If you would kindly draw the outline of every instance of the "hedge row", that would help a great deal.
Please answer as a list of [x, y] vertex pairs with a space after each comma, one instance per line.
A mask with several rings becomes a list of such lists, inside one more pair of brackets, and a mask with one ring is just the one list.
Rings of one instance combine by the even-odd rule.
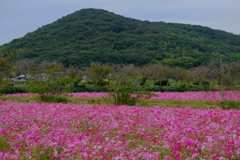
[[26, 87], [20, 87], [6, 86], [8, 87], [3, 87], [0, 91], [1, 94], [5, 94], [20, 93], [27, 93], [28, 88]]
[[82, 86], [74, 87], [69, 87], [65, 89], [67, 89], [71, 92], [108, 92], [108, 89], [106, 87], [98, 86], [90, 86], [80, 85]]
[[[212, 90], [214, 89], [210, 89], [209, 86], [205, 85], [206, 86], [189, 86], [183, 85], [181, 86], [172, 86], [164, 87], [160, 86], [156, 87], [140, 87], [139, 90], [149, 91], [162, 92], [178, 92], [195, 91], [207, 91]], [[64, 89], [66, 89], [70, 92], [107, 92], [109, 91], [108, 88], [100, 86], [90, 86], [80, 85], [82, 86], [74, 87], [69, 87]], [[26, 93], [28, 92], [28, 88], [26, 87], [19, 87], [7, 86], [9, 87], [5, 87], [0, 90], [0, 93], [4, 94], [21, 93]]]
[[[213, 91], [215, 89], [210, 89], [208, 85], [200, 86], [189, 86], [183, 85], [181, 86], [171, 86], [165, 87], [161, 86], [153, 87], [140, 87], [139, 90], [149, 91], [162, 92], [178, 92], [195, 91], [209, 91], [209, 90]], [[82, 85], [83, 86], [73, 87], [67, 88], [72, 92], [107, 92], [109, 91], [108, 88], [99, 86], [94, 86], [90, 87]]]
[[156, 87], [148, 87], [143, 90], [149, 91], [162, 92], [179, 92], [194, 91], [212, 91], [216, 90], [208, 87], [210, 86], [207, 85], [201, 86], [189, 86], [183, 85], [181, 86], [174, 86], [164, 87], [160, 86]]

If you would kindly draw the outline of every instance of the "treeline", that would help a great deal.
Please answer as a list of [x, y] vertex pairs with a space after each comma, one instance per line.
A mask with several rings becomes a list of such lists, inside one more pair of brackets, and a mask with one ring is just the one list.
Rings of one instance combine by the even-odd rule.
[[[109, 85], [109, 83], [114, 83], [117, 85], [133, 84], [137, 86], [151, 86], [155, 85], [162, 86], [170, 86], [170, 80], [175, 82], [175, 84], [181, 85], [185, 84], [190, 85], [190, 84], [197, 85], [220, 85], [221, 81], [223, 86], [231, 86], [239, 84], [240, 72], [240, 61], [230, 63], [226, 63], [221, 60], [223, 59], [218, 59], [207, 64], [192, 68], [186, 69], [178, 67], [174, 67], [164, 66], [159, 64], [155, 64], [139, 67], [132, 64], [128, 65], [112, 65], [106, 64], [102, 65], [98, 63], [91, 63], [90, 67], [72, 67], [65, 68], [62, 63], [56, 62], [45, 61], [38, 63], [32, 60], [20, 60], [14, 64], [14, 70], [15, 76], [18, 75], [39, 74], [44, 73], [49, 75], [48, 82], [62, 77], [68, 77], [72, 79], [72, 86], [79, 86], [83, 82], [89, 84], [93, 84], [98, 86], [102, 86]], [[146, 82], [152, 79], [152, 85]]]
[[45, 60], [61, 62], [65, 67], [76, 66], [89, 67], [92, 62], [103, 64], [125, 64], [123, 65], [133, 64], [137, 66], [145, 66], [151, 64], [156, 64], [167, 65], [171, 67], [179, 67], [187, 69], [199, 66], [205, 62], [209, 62], [217, 58], [215, 51], [220, 51], [224, 60], [230, 63], [240, 59], [240, 36], [222, 31], [200, 26], [171, 23], [142, 21], [124, 17], [101, 9], [84, 9], [66, 16], [52, 23], [42, 27], [33, 32], [0, 47], [0, 52], [4, 57], [8, 57], [13, 63], [23, 59], [30, 59], [40, 62]]
[[[224, 90], [240, 90], [240, 61], [229, 63], [225, 63], [220, 56], [219, 59], [216, 60], [204, 65], [188, 69], [177, 67], [172, 67], [155, 64], [147, 65], [140, 67], [132, 64], [126, 65], [113, 65], [107, 64], [91, 63], [90, 67], [71, 67], [65, 68], [63, 64], [58, 62], [43, 61], [40, 63], [35, 62], [32, 60], [21, 60], [12, 65], [7, 59], [0, 59], [0, 94], [6, 94], [18, 92], [26, 92], [37, 93], [42, 102], [62, 102], [67, 103], [69, 102], [68, 98], [60, 96], [65, 92], [108, 92], [116, 105], [136, 105], [139, 98], [143, 97], [147, 99], [154, 95], [151, 91], [169, 91], [174, 92], [219, 90], [222, 98], [220, 106], [225, 107]], [[25, 81], [13, 81], [18, 74], [21, 78], [26, 77]], [[21, 83], [23, 87], [14, 87], [14, 85]], [[152, 80], [152, 84], [148, 82]], [[174, 85], [171, 84], [175, 81]]]
[[[239, 90], [240, 80], [240, 61], [229, 63], [224, 63], [221, 58], [215, 61], [210, 62], [204, 66], [200, 66], [193, 68], [187, 69], [176, 67], [172, 67], [155, 64], [139, 67], [132, 64], [128, 65], [112, 65], [106, 64], [102, 65], [97, 63], [91, 63], [90, 67], [71, 67], [65, 68], [62, 63], [56, 62], [44, 61], [40, 63], [35, 62], [32, 60], [21, 60], [12, 65], [8, 60], [3, 58], [1, 59], [0, 72], [0, 94], [4, 94], [29, 92], [39, 94], [40, 100], [44, 102], [61, 102], [68, 103], [68, 99], [65, 97], [57, 96], [65, 92], [109, 92], [115, 104], [120, 104], [134, 105], [137, 103], [137, 99], [143, 96], [147, 98], [151, 97], [153, 94], [151, 91], [165, 92], [164, 91], [176, 92], [195, 91], [202, 91], [217, 90], [221, 91], [222, 100], [221, 103], [224, 107], [224, 90]], [[26, 81], [17, 82], [11, 81], [18, 75], [27, 78]], [[138, 96], [136, 97], [130, 96], [133, 94]], [[18, 86], [22, 83], [21, 87]], [[173, 86], [173, 81], [175, 82]]]

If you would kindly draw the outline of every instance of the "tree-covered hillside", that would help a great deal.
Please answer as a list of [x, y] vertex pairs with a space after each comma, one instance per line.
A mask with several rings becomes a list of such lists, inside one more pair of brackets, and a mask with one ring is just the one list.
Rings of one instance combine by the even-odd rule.
[[221, 53], [226, 61], [236, 61], [240, 59], [240, 35], [235, 35], [222, 31], [200, 26], [193, 25], [159, 22], [142, 21], [124, 17], [101, 9], [83, 9], [42, 27], [33, 32], [27, 34], [23, 37], [15, 40], [7, 44], [0, 46], [0, 53], [9, 58], [13, 62], [22, 59], [31, 59], [40, 61], [45, 60], [57, 61], [61, 62], [66, 66], [74, 65], [83, 66], [87, 66], [92, 62], [122, 64], [133, 64], [141, 66], [151, 63], [159, 63], [171, 66], [178, 66], [188, 68], [200, 65], [202, 63], [216, 58], [216, 51]]

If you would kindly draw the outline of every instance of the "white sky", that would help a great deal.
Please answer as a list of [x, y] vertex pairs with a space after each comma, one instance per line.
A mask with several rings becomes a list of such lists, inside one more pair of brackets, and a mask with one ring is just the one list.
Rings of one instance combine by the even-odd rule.
[[7, 43], [16, 38], [22, 37], [29, 32], [34, 31], [44, 25], [51, 23], [64, 16], [85, 8], [92, 8], [103, 9], [123, 16], [141, 20], [157, 21], [172, 22], [188, 24], [195, 24], [209, 27], [214, 29], [218, 29], [240, 35], [240, 0], [0, 0], [0, 45]]

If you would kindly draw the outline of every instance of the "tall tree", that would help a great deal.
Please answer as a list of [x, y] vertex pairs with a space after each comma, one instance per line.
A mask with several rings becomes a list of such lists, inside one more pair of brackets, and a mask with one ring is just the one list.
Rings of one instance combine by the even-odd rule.
[[107, 65], [101, 65], [97, 63], [91, 63], [90, 69], [87, 74], [90, 79], [97, 85], [101, 85], [100, 86], [104, 85], [106, 81], [109, 77], [112, 71], [112, 67]]
[[150, 76], [151, 75], [150, 68], [149, 66], [143, 66], [141, 69], [140, 67], [141, 79], [140, 85], [143, 86], [144, 86], [147, 80]]
[[12, 64], [5, 58], [0, 58], [0, 89], [2, 88], [4, 84], [4, 80], [10, 77], [12, 69]]
[[174, 67], [176, 68], [172, 68], [172, 78], [176, 81], [176, 85], [180, 79], [181, 83], [181, 85], [184, 79], [184, 75], [186, 71], [185, 69], [178, 67]]
[[84, 76], [86, 76], [87, 72], [79, 69], [79, 68], [72, 66], [71, 66], [67, 69], [66, 73], [69, 77], [70, 78], [71, 78], [73, 82], [73, 86], [76, 87], [77, 87], [80, 82], [82, 81]]
[[200, 67], [193, 68], [192, 72], [194, 80], [200, 85], [203, 85], [204, 81], [206, 81], [209, 73], [209, 69], [207, 67], [203, 66], [198, 66]]
[[26, 75], [30, 73], [31, 70], [36, 70], [36, 68], [37, 66], [35, 61], [31, 60], [20, 60], [18, 61], [14, 64], [14, 66], [15, 70], [20, 74], [22, 74], [26, 76]]
[[222, 99], [221, 102], [221, 103], [224, 108], [225, 98], [224, 92], [226, 88], [227, 87], [232, 86], [235, 82], [236, 80], [239, 81], [239, 75], [240, 67], [239, 63], [227, 64], [229, 63], [224, 63], [220, 55], [218, 59], [209, 63], [208, 67], [210, 68], [210, 72], [209, 72], [213, 81], [217, 83], [219, 86], [220, 91]]
[[62, 63], [60, 62], [53, 61], [53, 62], [45, 60], [46, 61], [42, 61], [38, 66], [38, 70], [42, 73], [46, 71], [47, 70], [57, 70], [59, 72], [65, 72], [66, 70], [66, 69]]

